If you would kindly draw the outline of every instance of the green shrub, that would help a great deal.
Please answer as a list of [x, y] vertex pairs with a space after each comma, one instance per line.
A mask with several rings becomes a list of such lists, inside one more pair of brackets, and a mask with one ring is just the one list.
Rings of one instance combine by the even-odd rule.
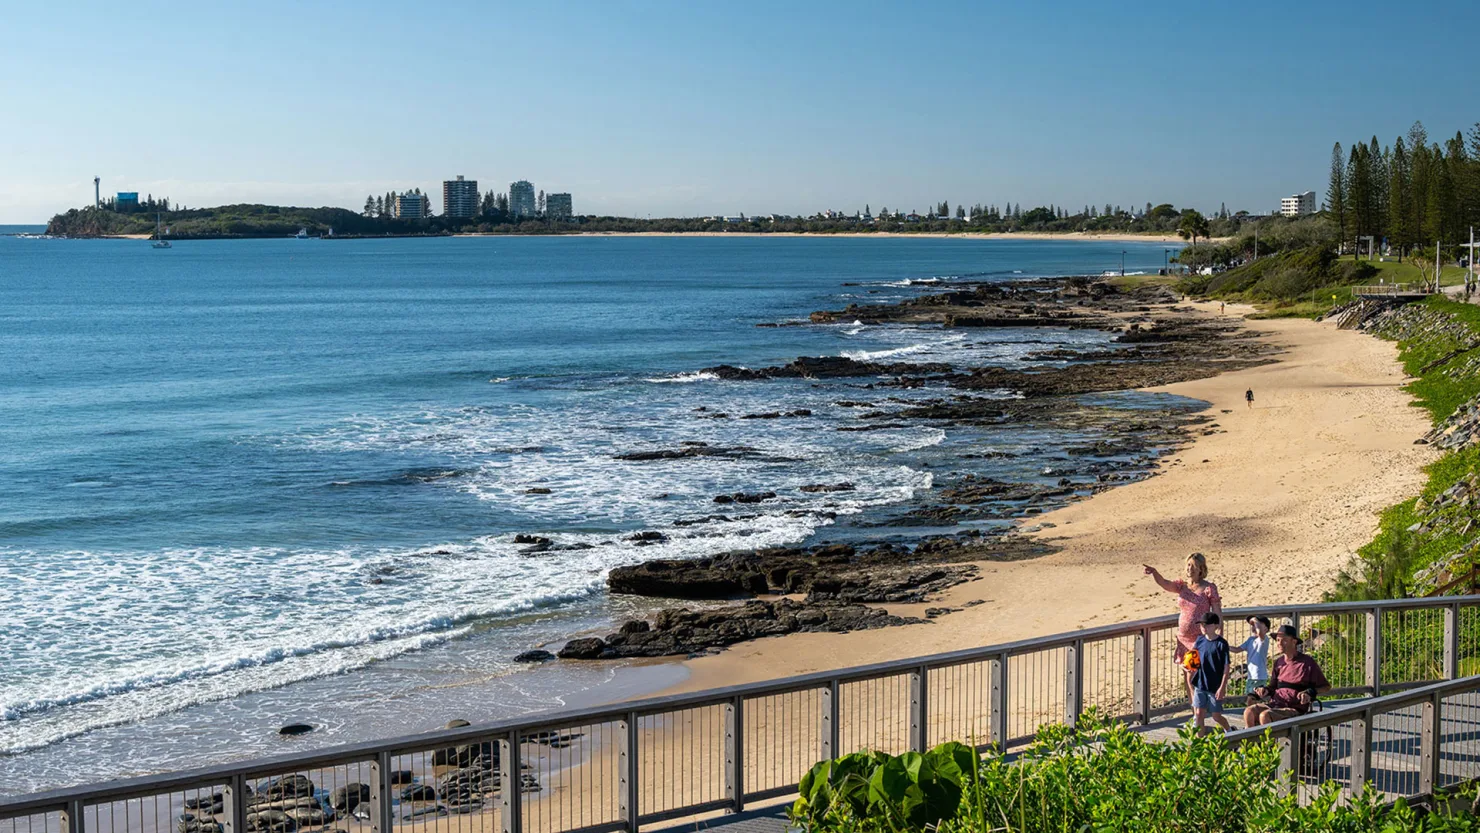
[[1188, 730], [1174, 743], [1152, 743], [1120, 722], [1101, 720], [1091, 711], [1075, 727], [1047, 726], [1015, 761], [991, 752], [973, 768], [974, 752], [960, 744], [948, 744], [923, 755], [916, 753], [893, 757], [879, 753], [861, 753], [815, 766], [802, 782], [791, 820], [811, 833], [1041, 833], [1069, 831], [1161, 831], [1365, 833], [1383, 831], [1480, 831], [1471, 815], [1432, 814], [1422, 817], [1402, 802], [1387, 808], [1383, 796], [1370, 788], [1351, 798], [1342, 798], [1339, 784], [1328, 783], [1306, 808], [1276, 788], [1279, 747], [1269, 738], [1232, 749], [1217, 735], [1196, 739]]

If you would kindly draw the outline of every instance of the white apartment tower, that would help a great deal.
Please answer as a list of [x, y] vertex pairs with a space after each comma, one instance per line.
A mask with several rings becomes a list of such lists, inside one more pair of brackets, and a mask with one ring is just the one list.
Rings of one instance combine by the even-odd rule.
[[537, 216], [536, 195], [534, 187], [529, 181], [521, 180], [511, 183], [509, 190], [509, 212], [516, 217], [533, 217]]
[[1308, 191], [1301, 193], [1281, 198], [1280, 212], [1283, 216], [1296, 217], [1312, 214], [1316, 212], [1316, 196], [1314, 191]]

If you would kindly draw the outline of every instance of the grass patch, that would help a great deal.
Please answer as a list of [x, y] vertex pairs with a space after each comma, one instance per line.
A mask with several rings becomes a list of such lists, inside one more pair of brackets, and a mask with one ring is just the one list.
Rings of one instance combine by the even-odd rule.
[[1132, 290], [1147, 286], [1176, 286], [1182, 278], [1176, 275], [1124, 275], [1109, 278], [1104, 282], [1119, 289]]
[[[1371, 261], [1363, 260], [1359, 262], [1365, 263], [1377, 270], [1377, 279], [1387, 283], [1417, 283], [1426, 279], [1424, 274], [1412, 260], [1402, 262], [1390, 261]], [[1465, 270], [1457, 265], [1445, 265], [1441, 271], [1441, 286], [1463, 285]], [[1431, 261], [1428, 267], [1432, 268]]]

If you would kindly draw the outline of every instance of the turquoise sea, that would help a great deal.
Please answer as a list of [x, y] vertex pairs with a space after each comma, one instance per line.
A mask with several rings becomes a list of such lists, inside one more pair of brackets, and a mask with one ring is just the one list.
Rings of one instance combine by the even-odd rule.
[[[328, 744], [617, 696], [681, 672], [554, 664], [531, 670], [510, 662], [513, 654], [620, 621], [637, 603], [604, 595], [604, 573], [617, 564], [843, 536], [918, 499], [963, 443], [1034, 447], [1056, 439], [1024, 435], [960, 436], [930, 425], [859, 433], [832, 430], [855, 416], [836, 401], [886, 396], [855, 381], [726, 383], [696, 371], [717, 364], [768, 366], [806, 355], [1012, 366], [1033, 349], [1105, 347], [1107, 335], [1086, 331], [970, 331], [805, 323], [810, 311], [890, 301], [957, 282], [1108, 271], [1155, 271], [1166, 257], [1161, 243], [824, 238], [490, 238], [202, 241], [154, 251], [146, 242], [0, 238], [0, 657], [0, 794], [285, 750], [275, 726], [300, 719], [320, 728], [295, 744]], [[619, 462], [614, 455], [689, 442], [756, 447], [765, 459]], [[713, 519], [713, 495], [766, 488], [784, 496], [748, 515]], [[801, 408], [814, 416], [791, 421], [700, 418]], [[552, 538], [556, 550], [531, 556], [512, 540], [518, 532]], [[856, 492], [804, 495], [797, 486], [845, 480]], [[625, 537], [652, 529], [668, 540], [640, 547]], [[1011, 464], [1032, 478], [1038, 465], [1029, 453]]]

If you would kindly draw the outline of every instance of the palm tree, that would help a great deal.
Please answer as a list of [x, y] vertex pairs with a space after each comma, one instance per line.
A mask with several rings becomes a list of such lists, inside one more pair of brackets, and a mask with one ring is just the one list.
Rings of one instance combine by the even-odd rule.
[[1209, 234], [1209, 224], [1206, 218], [1199, 212], [1193, 209], [1187, 209], [1182, 213], [1177, 232], [1184, 240], [1189, 239], [1194, 245], [1199, 237], [1207, 238]]

